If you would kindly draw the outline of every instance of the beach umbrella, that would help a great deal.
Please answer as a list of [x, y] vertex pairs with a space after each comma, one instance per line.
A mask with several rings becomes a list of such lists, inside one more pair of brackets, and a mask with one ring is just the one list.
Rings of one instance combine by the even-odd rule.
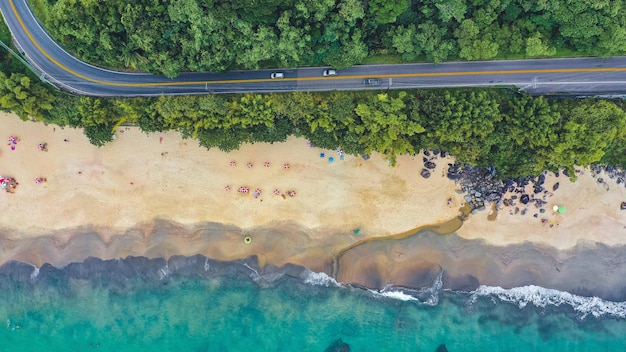
[[334, 158], [332, 157], [330, 157], [329, 156], [328, 161], [332, 163], [333, 161], [334, 163]]
[[558, 213], [562, 214], [566, 212], [566, 207], [564, 206], [559, 206], [558, 209]]

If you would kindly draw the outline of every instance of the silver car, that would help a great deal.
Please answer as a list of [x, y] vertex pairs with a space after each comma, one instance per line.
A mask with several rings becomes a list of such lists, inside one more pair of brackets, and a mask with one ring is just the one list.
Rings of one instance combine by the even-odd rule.
[[273, 72], [272, 74], [271, 72], [271, 76], [270, 74], [271, 79], [279, 79], [284, 78], [284, 73], [282, 72]]
[[336, 70], [332, 69], [327, 69], [323, 71], [323, 75], [324, 77], [333, 76], [337, 75], [337, 74]]

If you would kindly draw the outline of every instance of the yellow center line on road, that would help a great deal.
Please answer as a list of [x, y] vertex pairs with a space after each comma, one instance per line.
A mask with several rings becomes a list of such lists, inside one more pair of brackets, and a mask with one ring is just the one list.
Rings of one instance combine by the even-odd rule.
[[178, 82], [168, 81], [149, 83], [126, 83], [112, 82], [95, 79], [88, 77], [76, 72], [60, 63], [51, 56], [37, 43], [19, 15], [13, 2], [13, 0], [9, 0], [14, 13], [22, 28], [30, 40], [41, 53], [55, 65], [65, 71], [75, 76], [87, 81], [109, 86], [130, 87], [148, 87], [171, 86], [222, 84], [255, 83], [277, 81], [316, 81], [321, 79], [326, 80], [339, 80], [354, 79], [379, 78], [425, 77], [459, 76], [468, 75], [504, 75], [530, 73], [581, 73], [626, 71], [626, 68], [582, 68], [560, 69], [548, 69], [542, 70], [538, 69], [516, 70], [476, 71], [441, 72], [429, 73], [415, 73], [372, 75], [338, 76], [321, 78], [317, 77], [284, 78], [279, 80], [265, 79], [220, 80], [204, 81], [190, 81]]

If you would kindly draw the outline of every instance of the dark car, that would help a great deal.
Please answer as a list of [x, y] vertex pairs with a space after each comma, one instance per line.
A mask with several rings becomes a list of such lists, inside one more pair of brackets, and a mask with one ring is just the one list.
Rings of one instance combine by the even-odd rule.
[[383, 80], [379, 79], [369, 78], [371, 79], [364, 79], [364, 82], [363, 80], [364, 85], [381, 85]]

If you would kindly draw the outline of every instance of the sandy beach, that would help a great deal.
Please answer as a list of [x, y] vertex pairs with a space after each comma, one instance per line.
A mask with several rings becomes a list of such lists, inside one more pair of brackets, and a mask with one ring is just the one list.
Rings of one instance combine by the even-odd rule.
[[[370, 160], [348, 155], [342, 161], [336, 151], [309, 147], [304, 139], [290, 138], [286, 143], [245, 145], [239, 150], [229, 153], [205, 149], [192, 140], [185, 140], [176, 132], [145, 134], [135, 127], [120, 127], [116, 133], [116, 140], [100, 148], [90, 145], [81, 130], [21, 121], [9, 113], [1, 117], [5, 142], [12, 134], [20, 139], [13, 150], [5, 143], [0, 149], [0, 175], [14, 178], [20, 183], [15, 192], [0, 195], [1, 261], [22, 260], [38, 265], [49, 262], [59, 266], [94, 255], [104, 259], [135, 255], [160, 256], [205, 254], [223, 260], [233, 260], [255, 254], [264, 262], [280, 265], [290, 262], [320, 269], [325, 266], [330, 254], [368, 238], [393, 235], [455, 219], [464, 200], [454, 182], [444, 177], [445, 168], [453, 159], [436, 159], [437, 167], [430, 178], [425, 179], [418, 175], [423, 166], [421, 156], [400, 156], [396, 167], [391, 167], [381, 155], [373, 154]], [[587, 169], [574, 184], [563, 176], [547, 175], [546, 186], [559, 181], [561, 187], [549, 198], [545, 214], [531, 206], [526, 215], [514, 214], [511, 207], [501, 209], [494, 221], [488, 219], [489, 210], [471, 215], [457, 232], [461, 238], [483, 240], [487, 243], [500, 246], [530, 242], [565, 250], [585, 241], [610, 245], [626, 244], [626, 211], [620, 211], [620, 203], [626, 199], [625, 188], [606, 178], [605, 184], [599, 184]], [[561, 214], [551, 212], [552, 205], [565, 205], [568, 212]], [[175, 224], [172, 228], [158, 228], [159, 221]], [[47, 143], [48, 151], [38, 150], [38, 143]], [[243, 243], [245, 235], [253, 238], [250, 246]], [[247, 195], [237, 191], [240, 187], [249, 188]], [[37, 185], [35, 178], [44, 178], [48, 181]], [[258, 188], [263, 192], [257, 197], [251, 195]], [[297, 193], [290, 198], [288, 190]]]
[[[463, 200], [455, 191], [455, 185], [443, 176], [443, 166], [452, 159], [441, 162], [428, 181], [419, 176], [422, 158], [406, 156], [399, 158], [397, 167], [392, 167], [379, 155], [372, 155], [370, 160], [348, 155], [341, 161], [338, 152], [309, 147], [305, 140], [292, 138], [285, 143], [245, 145], [238, 151], [226, 153], [201, 147], [194, 140], [184, 140], [175, 132], [146, 135], [136, 127], [120, 128], [116, 133], [116, 140], [100, 148], [90, 145], [81, 130], [44, 125], [40, 123], [24, 122], [12, 115], [2, 115], [5, 141], [12, 135], [20, 138], [14, 151], [7, 145], [0, 147], [0, 175], [17, 179], [19, 185], [13, 194], [2, 194], [0, 223], [6, 240], [22, 240], [53, 235], [59, 246], [70, 240], [69, 235], [95, 230], [105, 243], [130, 228], [159, 218], [185, 225], [209, 222], [235, 226], [246, 231], [298, 224], [312, 241], [335, 235], [348, 244], [372, 236], [384, 236], [451, 219], [459, 213], [455, 205]], [[48, 152], [38, 150], [38, 143], [48, 143]], [[35, 178], [47, 178], [47, 183], [35, 184]], [[249, 187], [249, 194], [238, 193], [240, 187]], [[255, 197], [251, 194], [258, 188], [262, 190], [261, 196]], [[4, 253], [0, 260], [16, 259]], [[289, 197], [287, 191], [296, 191], [295, 197]], [[184, 240], [180, 238], [178, 246], [184, 247]], [[448, 205], [448, 198], [453, 198], [453, 205]]]

